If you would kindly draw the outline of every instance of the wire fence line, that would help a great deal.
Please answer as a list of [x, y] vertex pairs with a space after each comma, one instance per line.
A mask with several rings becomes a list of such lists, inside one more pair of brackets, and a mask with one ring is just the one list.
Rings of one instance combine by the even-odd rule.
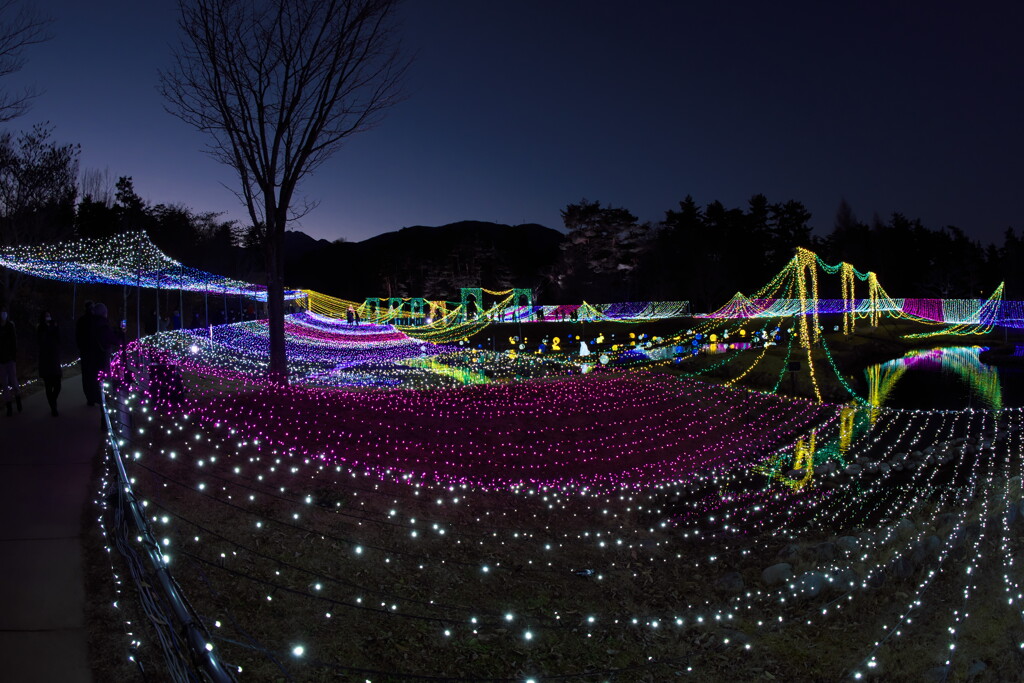
[[167, 559], [149, 525], [126, 472], [121, 447], [131, 442], [132, 419], [123, 402], [118, 401], [116, 410], [109, 407], [106, 394], [125, 390], [125, 386], [115, 386], [107, 380], [101, 393], [103, 414], [113, 469], [104, 497], [112, 503], [113, 513], [112, 537], [117, 549], [123, 557], [130, 576], [137, 590], [142, 609], [154, 631], [165, 661], [167, 673], [172, 680], [184, 682], [203, 681], [226, 683], [236, 680], [213, 651], [212, 638], [169, 571]]

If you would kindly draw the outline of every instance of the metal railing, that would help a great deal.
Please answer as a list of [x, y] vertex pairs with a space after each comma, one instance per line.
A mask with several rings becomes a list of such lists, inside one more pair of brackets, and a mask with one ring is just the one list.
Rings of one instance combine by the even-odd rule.
[[169, 572], [167, 558], [149, 526], [126, 472], [121, 446], [130, 439], [131, 416], [123, 402], [118, 403], [116, 431], [107, 402], [108, 382], [104, 382], [101, 402], [108, 439], [116, 472], [115, 478], [116, 494], [114, 539], [118, 550], [124, 557], [133, 580], [138, 590], [143, 609], [156, 632], [170, 676], [174, 681], [212, 681], [216, 683], [227, 683], [236, 680], [223, 665], [215, 653], [209, 633], [186, 599], [183, 593]]

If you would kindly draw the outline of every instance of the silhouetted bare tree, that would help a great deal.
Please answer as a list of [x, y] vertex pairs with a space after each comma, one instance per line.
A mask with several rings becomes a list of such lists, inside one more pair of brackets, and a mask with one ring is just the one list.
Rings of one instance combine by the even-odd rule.
[[277, 381], [288, 381], [283, 326], [283, 239], [287, 223], [313, 208], [307, 201], [298, 212], [292, 210], [299, 182], [328, 159], [348, 137], [377, 123], [384, 111], [396, 101], [408, 62], [399, 55], [393, 21], [397, 0], [180, 0], [180, 26], [184, 35], [174, 54], [174, 67], [160, 77], [169, 112], [211, 137], [208, 154], [233, 168], [240, 181], [239, 198], [247, 208], [253, 225], [264, 226], [263, 249], [269, 298], [270, 376]]
[[[35, 8], [18, 0], [0, 0], [0, 77], [8, 76], [20, 70], [25, 64], [24, 52], [27, 47], [50, 39], [47, 28], [51, 21], [38, 12]], [[31, 101], [38, 93], [30, 86], [15, 94], [0, 91], [0, 123], [10, 121], [25, 113], [28, 109]]]

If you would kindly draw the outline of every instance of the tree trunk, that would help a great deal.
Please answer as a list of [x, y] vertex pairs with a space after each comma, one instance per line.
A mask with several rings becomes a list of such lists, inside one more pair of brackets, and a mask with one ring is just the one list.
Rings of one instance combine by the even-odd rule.
[[268, 230], [265, 246], [265, 253], [267, 284], [267, 296], [269, 347], [269, 378], [274, 384], [287, 385], [288, 379], [284, 331], [283, 268], [283, 231], [275, 230]]

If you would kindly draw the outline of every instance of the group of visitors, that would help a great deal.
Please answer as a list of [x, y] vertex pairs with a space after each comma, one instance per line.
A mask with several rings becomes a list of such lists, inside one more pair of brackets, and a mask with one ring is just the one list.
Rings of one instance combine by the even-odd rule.
[[[123, 330], [110, 325], [106, 304], [86, 302], [84, 314], [76, 321], [75, 338], [81, 360], [83, 390], [89, 406], [101, 404], [99, 374], [110, 369], [112, 354], [125, 343]], [[60, 360], [60, 332], [57, 322], [48, 310], [40, 313], [37, 329], [38, 370], [45, 389], [45, 394], [52, 416], [58, 417], [57, 400], [62, 388], [62, 368]], [[0, 305], [0, 391], [3, 395], [7, 417], [23, 411], [21, 392], [17, 376], [18, 349], [16, 328], [5, 307]]]
[[152, 334], [162, 332], [182, 329], [182, 319], [180, 311], [176, 309], [171, 313], [165, 312], [162, 316], [158, 316], [155, 310], [151, 312], [150, 320], [146, 325], [146, 334]]
[[[61, 389], [62, 368], [60, 363], [59, 328], [48, 310], [40, 313], [37, 331], [38, 361], [40, 379], [43, 381], [47, 400], [53, 416], [57, 416], [57, 398]], [[0, 306], [0, 389], [3, 390], [7, 417], [13, 417], [15, 409], [21, 414], [23, 408], [20, 387], [17, 376], [17, 334], [15, 325], [9, 318], [7, 309]]]

